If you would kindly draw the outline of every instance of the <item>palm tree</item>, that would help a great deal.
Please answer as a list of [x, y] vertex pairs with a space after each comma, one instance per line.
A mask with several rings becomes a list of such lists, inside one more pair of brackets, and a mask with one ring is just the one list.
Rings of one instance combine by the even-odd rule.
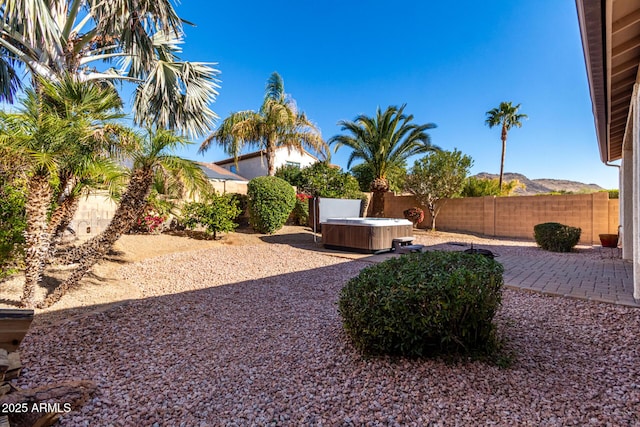
[[206, 151], [214, 141], [221, 145], [227, 154], [233, 156], [236, 161], [241, 151], [247, 146], [256, 148], [265, 152], [268, 172], [269, 177], [275, 175], [274, 155], [277, 148], [284, 147], [302, 152], [304, 147], [308, 147], [328, 157], [328, 149], [317, 128], [306, 116], [303, 112], [298, 112], [295, 101], [285, 94], [283, 81], [279, 73], [273, 72], [267, 82], [263, 104], [258, 112], [249, 110], [231, 113], [222, 123], [219, 129], [206, 138], [199, 149], [199, 153]]
[[170, 154], [176, 148], [190, 144], [187, 140], [171, 131], [147, 129], [146, 135], [138, 135], [139, 148], [133, 152], [133, 165], [127, 186], [114, 215], [110, 223], [104, 231], [73, 250], [66, 256], [69, 261], [79, 263], [70, 276], [51, 293], [44, 300], [39, 306], [43, 308], [48, 307], [55, 303], [69, 290], [75, 287], [93, 265], [103, 258], [120, 236], [129, 230], [147, 207], [147, 200], [158, 171], [174, 180], [181, 182], [189, 192], [202, 191], [208, 188], [208, 181], [201, 168], [195, 162]]
[[27, 1], [2, 1], [0, 5], [3, 26], [0, 31], [0, 99], [13, 102], [14, 96], [24, 86], [20, 78], [25, 69], [31, 77], [39, 76], [51, 81], [59, 81], [65, 74], [72, 74], [84, 81], [130, 81], [138, 84], [134, 97], [134, 119], [136, 123], [186, 131], [189, 135], [202, 135], [208, 132], [216, 116], [208, 106], [217, 94], [217, 70], [204, 63], [181, 62], [177, 55], [184, 33], [182, 19], [178, 17], [169, 0], [113, 0], [109, 1], [87, 0], [31, 0]]
[[501, 132], [502, 147], [501, 162], [499, 180], [499, 187], [502, 192], [502, 187], [506, 149], [506, 143], [509, 130], [513, 127], [521, 127], [522, 125], [521, 121], [527, 118], [527, 114], [517, 114], [521, 104], [513, 106], [511, 102], [501, 102], [499, 107], [492, 109], [486, 113], [487, 117], [485, 124], [491, 128], [500, 125], [502, 129]]
[[[38, 92], [28, 89], [20, 110], [14, 113], [0, 113], [0, 145], [15, 159], [14, 164], [27, 179], [25, 267], [25, 283], [21, 302], [24, 306], [33, 307], [36, 287], [41, 280], [50, 246], [53, 224], [47, 216], [57, 190], [68, 187], [83, 170], [87, 170], [88, 164], [96, 160], [105, 145], [105, 124], [122, 116], [118, 111], [121, 104], [119, 97], [113, 88], [78, 82], [67, 76], [63, 81], [56, 83], [40, 81]], [[51, 217], [56, 221], [60, 216], [54, 211]]]
[[439, 147], [432, 145], [427, 130], [435, 128], [436, 124], [430, 123], [419, 125], [412, 123], [413, 115], [404, 115], [405, 104], [399, 108], [395, 106], [389, 106], [383, 113], [378, 106], [375, 118], [360, 114], [354, 121], [338, 121], [342, 131], [347, 131], [351, 135], [336, 135], [329, 140], [329, 144], [335, 143], [335, 152], [342, 146], [347, 146], [353, 150], [348, 160], [348, 169], [354, 160], [359, 159], [368, 165], [374, 176], [370, 188], [373, 193], [372, 207], [374, 216], [384, 216], [384, 193], [390, 189], [386, 177], [389, 172], [405, 165], [408, 158], [414, 155], [439, 150]]

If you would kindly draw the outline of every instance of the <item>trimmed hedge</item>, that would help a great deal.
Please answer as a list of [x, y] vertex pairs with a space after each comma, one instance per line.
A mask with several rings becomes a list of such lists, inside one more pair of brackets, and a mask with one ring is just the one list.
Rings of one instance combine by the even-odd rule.
[[274, 176], [255, 177], [250, 181], [247, 188], [249, 217], [249, 221], [253, 229], [261, 233], [271, 234], [280, 229], [286, 222], [295, 205], [296, 197], [295, 191], [291, 185], [282, 179]]
[[545, 250], [556, 252], [570, 252], [574, 246], [578, 243], [581, 233], [581, 229], [576, 227], [569, 226], [554, 222], [545, 223], [534, 225], [534, 238], [539, 247]]
[[501, 303], [504, 269], [500, 263], [480, 255], [471, 255], [458, 252], [429, 252], [403, 255], [364, 269], [341, 290], [339, 301], [339, 311], [342, 317], [344, 328], [356, 347], [365, 355], [390, 355], [421, 356], [440, 353], [490, 353], [495, 350], [496, 340], [493, 318]]

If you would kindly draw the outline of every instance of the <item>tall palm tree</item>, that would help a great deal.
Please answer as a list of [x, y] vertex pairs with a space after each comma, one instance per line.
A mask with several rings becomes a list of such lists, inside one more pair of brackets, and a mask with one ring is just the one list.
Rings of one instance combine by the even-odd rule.
[[57, 287], [39, 306], [44, 308], [50, 306], [56, 302], [69, 290], [75, 287], [93, 265], [103, 258], [120, 236], [129, 230], [147, 207], [147, 199], [151, 191], [155, 176], [160, 171], [172, 179], [181, 182], [186, 190], [192, 193], [196, 191], [202, 191], [208, 188], [208, 181], [202, 169], [193, 161], [184, 159], [170, 153], [177, 148], [191, 143], [187, 140], [171, 131], [147, 129], [146, 135], [138, 135], [139, 146], [133, 153], [133, 165], [127, 186], [114, 215], [111, 221], [105, 230], [69, 253], [66, 259], [79, 263], [70, 276]]
[[266, 85], [264, 100], [258, 112], [249, 110], [231, 113], [222, 123], [218, 129], [203, 141], [198, 153], [206, 151], [214, 141], [221, 145], [227, 154], [237, 159], [242, 149], [248, 146], [264, 150], [266, 159], [269, 177], [275, 175], [275, 152], [278, 147], [285, 147], [302, 152], [304, 147], [310, 148], [328, 157], [328, 149], [317, 128], [306, 116], [303, 112], [298, 112], [295, 102], [284, 91], [284, 84], [280, 75], [275, 71], [269, 78]]
[[511, 102], [501, 102], [499, 107], [491, 109], [486, 113], [487, 117], [485, 123], [487, 125], [491, 128], [495, 126], [501, 126], [501, 135], [502, 147], [501, 162], [499, 180], [499, 187], [502, 191], [502, 186], [504, 170], [504, 165], [506, 150], [506, 143], [509, 130], [513, 127], [521, 127], [522, 125], [521, 121], [527, 118], [527, 114], [519, 114], [518, 111], [521, 104], [513, 106]]
[[430, 137], [426, 131], [437, 126], [432, 123], [419, 125], [412, 123], [413, 115], [404, 114], [405, 104], [399, 108], [395, 106], [389, 106], [383, 113], [378, 106], [375, 118], [364, 115], [357, 116], [354, 121], [340, 120], [341, 130], [350, 133], [346, 135], [337, 135], [328, 140], [329, 144], [335, 144], [335, 152], [341, 147], [346, 146], [352, 149], [347, 165], [348, 169], [354, 160], [358, 159], [368, 166], [375, 176], [369, 187], [373, 193], [372, 207], [374, 216], [384, 216], [384, 193], [390, 189], [386, 178], [389, 171], [405, 165], [408, 158], [414, 155], [441, 149], [431, 144]]
[[82, 81], [131, 81], [138, 84], [134, 97], [134, 119], [136, 123], [180, 130], [192, 135], [202, 135], [208, 132], [216, 116], [208, 106], [217, 94], [217, 70], [204, 63], [182, 62], [178, 56], [183, 36], [183, 20], [179, 18], [169, 0], [19, 0], [0, 2], [0, 13], [3, 25], [0, 31], [0, 100], [12, 101], [23, 85], [20, 77], [25, 69], [32, 76], [39, 76], [51, 81], [58, 81], [65, 74], [77, 75]]
[[[0, 145], [15, 158], [14, 164], [27, 179], [25, 267], [25, 283], [21, 302], [24, 306], [33, 307], [36, 287], [41, 280], [52, 236], [48, 214], [57, 190], [73, 181], [77, 175], [99, 156], [105, 144], [105, 124], [123, 116], [117, 111], [121, 104], [119, 97], [113, 88], [78, 82], [68, 77], [58, 83], [40, 81], [38, 93], [31, 89], [27, 90], [20, 109], [13, 113], [0, 113]], [[51, 218], [58, 218], [55, 211]]]

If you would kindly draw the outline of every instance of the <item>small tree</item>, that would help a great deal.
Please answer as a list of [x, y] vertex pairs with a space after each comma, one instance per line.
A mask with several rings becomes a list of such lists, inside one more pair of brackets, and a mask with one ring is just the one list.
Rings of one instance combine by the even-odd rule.
[[207, 196], [203, 202], [193, 202], [185, 204], [182, 210], [182, 221], [185, 226], [190, 229], [194, 229], [199, 225], [205, 227], [206, 233], [212, 235], [213, 239], [217, 239], [217, 233], [234, 231], [237, 225], [233, 220], [241, 213], [238, 200], [233, 195], [228, 193], [221, 195], [214, 193]]
[[453, 197], [459, 194], [463, 187], [466, 178], [473, 163], [471, 157], [464, 155], [454, 148], [454, 151], [442, 151], [430, 153], [415, 162], [410, 174], [407, 178], [406, 185], [408, 191], [415, 195], [418, 201], [428, 209], [432, 219], [432, 230], [435, 230], [437, 216], [442, 206], [444, 199]]

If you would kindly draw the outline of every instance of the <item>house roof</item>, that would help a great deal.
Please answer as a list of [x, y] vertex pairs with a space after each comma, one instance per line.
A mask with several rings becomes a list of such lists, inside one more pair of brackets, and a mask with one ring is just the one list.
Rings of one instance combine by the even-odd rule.
[[[266, 155], [266, 150], [261, 150], [245, 154], [237, 157], [237, 161], [239, 161], [258, 157]], [[234, 161], [236, 160], [232, 157], [225, 159], [215, 162], [216, 165], [224, 165], [236, 162]], [[312, 157], [317, 161], [317, 157], [307, 151], [303, 149], [302, 152]], [[286, 149], [286, 147], [280, 147], [276, 150]]]
[[579, 21], [597, 135], [601, 160], [604, 162], [622, 159], [624, 136], [628, 125], [629, 109], [634, 85], [638, 79], [638, 70], [640, 62], [640, 3], [636, 0], [576, 0]]
[[198, 162], [198, 164], [203, 171], [205, 172], [206, 176], [210, 179], [224, 181], [242, 181], [247, 182], [249, 180], [239, 175], [229, 171], [221, 167], [214, 163], [210, 163]]

